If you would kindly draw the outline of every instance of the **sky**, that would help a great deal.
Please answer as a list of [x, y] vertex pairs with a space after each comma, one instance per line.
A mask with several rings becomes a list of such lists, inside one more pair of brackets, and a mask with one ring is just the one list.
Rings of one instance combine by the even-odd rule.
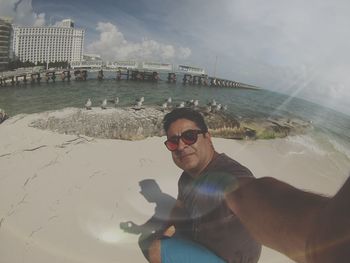
[[346, 0], [287, 0], [130, 0], [101, 0], [97, 1], [83, 0], [0, 0], [0, 16], [12, 17], [15, 24], [31, 26], [52, 25], [63, 19], [70, 18], [75, 21], [75, 27], [85, 29], [85, 42], [84, 53], [101, 55], [104, 59], [110, 61], [132, 59], [191, 65], [204, 68], [209, 75], [238, 81], [286, 94], [306, 99], [350, 115], [350, 1]]

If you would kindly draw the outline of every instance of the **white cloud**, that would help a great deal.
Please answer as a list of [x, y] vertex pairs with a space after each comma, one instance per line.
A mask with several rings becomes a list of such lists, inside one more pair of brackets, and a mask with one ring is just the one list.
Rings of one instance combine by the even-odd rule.
[[[239, 50], [234, 58], [238, 61], [247, 61], [246, 66], [251, 73], [249, 79], [243, 79], [247, 82], [253, 81], [258, 85], [271, 89], [305, 98], [327, 106], [344, 110], [350, 113], [350, 104], [346, 102], [350, 100], [350, 78], [348, 73], [350, 69], [350, 54], [348, 50], [350, 43], [349, 19], [350, 5], [348, 1], [340, 0], [336, 2], [311, 0], [306, 2], [299, 0], [290, 2], [274, 0], [266, 1], [262, 6], [259, 0], [246, 1], [242, 0], [231, 1], [227, 9], [232, 19], [230, 25], [224, 28], [227, 32], [226, 42], [234, 44], [232, 50]], [[228, 48], [223, 48], [224, 52], [228, 52]], [[230, 38], [230, 35], [234, 35], [236, 39]]]
[[176, 58], [187, 58], [191, 55], [191, 51], [189, 48], [181, 47], [176, 47], [172, 45], [161, 43], [154, 40], [145, 38], [138, 42], [131, 42], [126, 40], [122, 32], [118, 28], [117, 26], [111, 23], [107, 23], [99, 22], [96, 29], [100, 32], [100, 38], [87, 46], [88, 52], [100, 54], [104, 59], [111, 60], [137, 59], [146, 60], [152, 59], [153, 60], [162, 60], [172, 62], [170, 61]]
[[180, 47], [178, 50], [178, 55], [179, 59], [184, 59], [188, 58], [191, 54], [191, 49], [184, 47]]
[[38, 14], [33, 11], [32, 4], [32, 0], [0, 0], [0, 5], [1, 7], [0, 12], [0, 16], [12, 18], [14, 23], [18, 25], [27, 26], [41, 26], [45, 25], [45, 14], [43, 13]]

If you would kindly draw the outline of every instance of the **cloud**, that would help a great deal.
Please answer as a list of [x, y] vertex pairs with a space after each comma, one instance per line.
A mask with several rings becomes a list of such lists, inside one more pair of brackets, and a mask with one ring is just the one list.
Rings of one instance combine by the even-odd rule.
[[191, 49], [184, 47], [177, 47], [173, 45], [161, 43], [155, 40], [145, 38], [138, 42], [127, 41], [122, 33], [115, 24], [109, 23], [98, 22], [97, 28], [96, 28], [100, 35], [98, 40], [93, 42], [86, 47], [88, 52], [100, 54], [105, 60], [123, 60], [127, 59], [154, 60], [168, 61], [170, 62], [175, 59], [187, 59], [191, 54]]
[[[259, 0], [246, 1], [242, 0], [236, 0], [227, 5], [227, 11], [231, 19], [227, 27], [222, 28], [226, 31], [226, 39], [221, 43], [230, 43], [233, 50], [237, 50], [234, 58], [230, 57], [231, 61], [244, 61], [240, 65], [247, 68], [251, 73], [249, 77], [244, 79], [245, 82], [253, 82], [257, 85], [270, 89], [308, 99], [320, 104], [340, 109], [340, 103], [342, 109], [350, 113], [350, 105], [345, 102], [350, 100], [350, 80], [348, 73], [350, 69], [350, 54], [348, 50], [350, 43], [349, 19], [350, 5], [348, 1], [340, 0], [335, 3], [327, 1], [320, 1], [312, 0], [307, 2], [299, 0], [289, 2], [273, 0], [268, 1], [261, 5]], [[221, 50], [228, 52], [228, 47], [224, 46]], [[224, 35], [220, 29], [219, 34]]]
[[184, 59], [188, 58], [191, 54], [191, 49], [189, 48], [184, 47], [180, 47], [178, 50], [178, 55], [179, 57]]
[[32, 4], [32, 0], [0, 0], [0, 5], [1, 7], [0, 12], [0, 16], [12, 18], [14, 24], [25, 26], [41, 26], [45, 25], [45, 13], [38, 14], [33, 11]]

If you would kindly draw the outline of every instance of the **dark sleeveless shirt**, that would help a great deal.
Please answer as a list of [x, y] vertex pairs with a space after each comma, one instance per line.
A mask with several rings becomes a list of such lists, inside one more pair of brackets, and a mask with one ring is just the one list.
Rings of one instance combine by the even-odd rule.
[[253, 177], [253, 174], [248, 169], [224, 154], [219, 154], [205, 169], [198, 178], [194, 179], [184, 171], [179, 179], [178, 186], [179, 190], [178, 194], [178, 198], [184, 205], [186, 213], [190, 220], [189, 226], [189, 231], [186, 233], [189, 238], [203, 245], [228, 262], [233, 263], [256, 263], [260, 257], [261, 245], [254, 240], [235, 215], [226, 204], [223, 191], [227, 185], [234, 183], [239, 177]]

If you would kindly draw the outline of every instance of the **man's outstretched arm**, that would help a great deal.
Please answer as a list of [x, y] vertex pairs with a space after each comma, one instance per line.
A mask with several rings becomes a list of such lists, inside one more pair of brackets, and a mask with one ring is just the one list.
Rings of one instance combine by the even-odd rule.
[[318, 215], [327, 204], [330, 199], [326, 197], [302, 191], [287, 184], [272, 178], [267, 177], [265, 178], [244, 180], [238, 181], [238, 189], [226, 194], [226, 201], [231, 210], [235, 213], [248, 230], [255, 238], [259, 242], [286, 255], [295, 261], [303, 263], [307, 262], [305, 249], [307, 240], [313, 225]]
[[327, 204], [318, 215], [312, 227], [311, 232], [307, 241], [307, 262], [314, 263], [326, 263], [330, 262], [343, 263], [350, 262], [350, 176], [343, 186], [338, 192]]

